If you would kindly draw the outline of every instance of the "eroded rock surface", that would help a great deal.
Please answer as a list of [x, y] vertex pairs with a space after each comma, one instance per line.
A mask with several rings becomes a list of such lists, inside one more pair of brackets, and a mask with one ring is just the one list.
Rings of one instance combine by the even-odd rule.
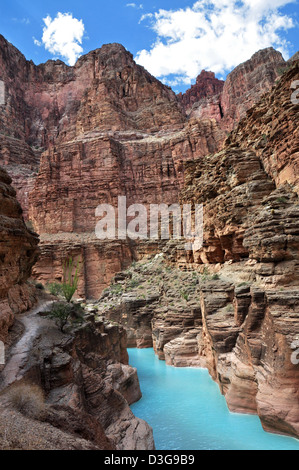
[[117, 275], [114, 284], [104, 292], [102, 299], [92, 305], [95, 317], [104, 317], [122, 324], [128, 333], [130, 347], [154, 347], [157, 356], [170, 365], [181, 367], [195, 366], [208, 368], [213, 379], [217, 381], [230, 409], [235, 412], [258, 414], [265, 429], [274, 432], [283, 433], [299, 437], [299, 372], [294, 349], [299, 337], [299, 322], [298, 287], [281, 289], [262, 289], [253, 267], [240, 262], [240, 269], [247, 273], [247, 282], [228, 282], [230, 268], [232, 273], [236, 266], [231, 264], [219, 270], [217, 274], [206, 272], [184, 272], [166, 263], [167, 259], [165, 255], [146, 261], [141, 261], [127, 271]]
[[0, 167], [0, 278], [0, 340], [5, 341], [6, 339], [9, 327], [13, 325], [14, 314], [28, 310], [35, 303], [36, 299], [34, 291], [27, 283], [28, 278], [30, 277], [33, 264], [36, 262], [38, 254], [38, 236], [34, 233], [27, 229], [23, 219], [21, 206], [17, 201], [15, 192], [11, 185], [11, 179], [5, 171]]
[[254, 149], [255, 153], [260, 157], [266, 172], [270, 175], [277, 185], [288, 183], [292, 185], [294, 190], [298, 193], [298, 113], [299, 105], [297, 100], [292, 96], [296, 90], [291, 86], [299, 78], [299, 62], [295, 60], [289, 63], [285, 73], [281, 77], [271, 92], [266, 94], [257, 106], [253, 107], [248, 113], [246, 119], [242, 120], [237, 128], [230, 137], [229, 140], [243, 149], [249, 148]]
[[[107, 286], [116, 272], [126, 267], [133, 257], [127, 242], [118, 247], [109, 264], [103, 255], [106, 246], [95, 240], [94, 231], [98, 219], [94, 213], [99, 204], [108, 203], [117, 208], [117, 196], [127, 195], [127, 205], [138, 202], [147, 206], [151, 203], [177, 203], [184, 183], [184, 161], [205, 157], [220, 150], [227, 135], [250, 106], [257, 102], [262, 94], [273, 85], [278, 75], [278, 68], [285, 66], [281, 55], [272, 49], [261, 51], [231, 74], [225, 84], [209, 72], [202, 72], [195, 85], [182, 96], [177, 97], [170, 88], [164, 85], [135, 63], [131, 54], [118, 44], [108, 44], [80, 58], [72, 68], [59, 61], [51, 61], [37, 66], [27, 61], [21, 53], [0, 36], [0, 78], [5, 82], [6, 96], [5, 105], [0, 107], [0, 158], [11, 176], [26, 217], [42, 238], [40, 259], [35, 268], [35, 276], [44, 283], [61, 278], [63, 260], [71, 254], [74, 234], [78, 235], [78, 248], [88, 268], [80, 276], [81, 287], [80, 294], [97, 299], [103, 286]], [[102, 259], [105, 280], [94, 264], [93, 259]], [[65, 242], [60, 243], [62, 234]]]
[[[51, 427], [54, 440], [56, 436], [62, 435], [62, 443], [56, 444], [56, 448], [70, 448], [87, 448], [123, 450], [153, 450], [154, 446], [152, 431], [148, 424], [134, 416], [129, 407], [130, 404], [140, 399], [141, 394], [136, 370], [128, 365], [128, 356], [126, 348], [126, 335], [125, 330], [108, 322], [96, 321], [87, 321], [82, 326], [70, 329], [67, 334], [61, 333], [52, 321], [38, 313], [49, 310], [50, 305], [45, 305], [18, 319], [25, 325], [23, 333], [10, 352], [8, 361], [1, 375], [0, 385], [2, 390], [1, 403], [11, 403], [10, 398], [17, 388], [27, 384], [38, 385], [44, 391], [45, 407], [40, 426], [40, 440], [38, 448], [43, 444], [48, 448], [48, 434]], [[37, 427], [34, 423], [29, 423], [29, 429]], [[35, 388], [32, 388], [32, 399], [34, 402]], [[10, 434], [14, 428], [10, 426]]]

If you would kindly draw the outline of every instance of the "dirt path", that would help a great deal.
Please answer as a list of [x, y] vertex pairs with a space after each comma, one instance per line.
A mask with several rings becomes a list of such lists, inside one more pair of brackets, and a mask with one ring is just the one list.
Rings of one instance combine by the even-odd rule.
[[44, 325], [48, 321], [37, 314], [47, 311], [53, 302], [54, 301], [46, 301], [25, 314], [18, 316], [18, 320], [24, 325], [24, 332], [20, 338], [10, 351], [9, 358], [7, 363], [1, 374], [0, 385], [0, 390], [5, 388], [20, 378], [23, 368], [26, 363], [26, 360], [32, 348], [34, 340], [37, 336], [38, 332], [40, 326]]

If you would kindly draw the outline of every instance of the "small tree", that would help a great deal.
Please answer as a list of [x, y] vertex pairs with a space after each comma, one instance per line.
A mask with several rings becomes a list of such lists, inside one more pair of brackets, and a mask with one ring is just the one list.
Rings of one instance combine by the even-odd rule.
[[65, 298], [68, 303], [70, 303], [75, 292], [76, 292], [78, 285], [80, 269], [81, 269], [80, 260], [78, 260], [76, 264], [71, 256], [69, 259], [64, 262], [63, 267], [63, 276], [62, 291]]
[[72, 312], [72, 306], [71, 304], [61, 303], [57, 303], [53, 305], [51, 310], [48, 315], [50, 318], [54, 319], [61, 332], [64, 332], [64, 329], [67, 324]]
[[60, 330], [63, 334], [65, 331], [65, 327], [70, 323], [73, 325], [77, 324], [81, 324], [84, 320], [84, 309], [79, 304], [71, 303], [73, 302], [68, 303], [64, 301], [65, 302], [58, 302], [53, 304], [50, 311], [48, 313], [49, 318], [53, 319]]

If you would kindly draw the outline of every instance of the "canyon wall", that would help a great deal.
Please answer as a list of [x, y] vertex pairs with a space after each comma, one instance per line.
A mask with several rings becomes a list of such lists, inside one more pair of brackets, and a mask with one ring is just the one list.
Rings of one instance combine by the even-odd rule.
[[4, 169], [0, 168], [0, 233], [1, 237], [0, 252], [0, 340], [5, 341], [8, 333], [8, 329], [12, 326], [15, 314], [25, 311], [35, 303], [36, 299], [33, 288], [26, 283], [31, 274], [31, 270], [38, 257], [38, 236], [34, 233], [27, 229], [23, 219], [21, 206], [17, 201], [15, 192], [11, 185], [11, 179]]
[[227, 77], [225, 81], [218, 80], [212, 72], [207, 72], [203, 71], [198, 77], [196, 83], [184, 94], [178, 96], [186, 113], [188, 116], [202, 119], [207, 118], [213, 118], [218, 122], [220, 127], [228, 132], [232, 130], [253, 106], [258, 102], [260, 97], [268, 91], [283, 74], [288, 67], [280, 52], [276, 51], [272, 48], [267, 48], [256, 53], [247, 61], [236, 67]]
[[[41, 237], [41, 256], [34, 269], [34, 276], [44, 283], [61, 279], [63, 260], [70, 255], [83, 257], [86, 268], [81, 274], [79, 295], [97, 298], [118, 270], [126, 267], [136, 256], [128, 241], [116, 242], [116, 255], [103, 256], [106, 244], [96, 239], [94, 233], [96, 223], [95, 210], [100, 203], [108, 203], [117, 206], [117, 196], [126, 195], [128, 207], [131, 203], [177, 203], [184, 183], [184, 162], [206, 156], [220, 150], [227, 135], [247, 109], [254, 104], [267, 89], [271, 88], [285, 63], [279, 53], [270, 48], [259, 52], [250, 60], [231, 73], [224, 84], [210, 72], [201, 72], [194, 86], [183, 95], [178, 96], [134, 62], [132, 55], [120, 44], [108, 44], [80, 58], [72, 68], [59, 61], [49, 61], [38, 66], [26, 60], [22, 54], [1, 36], [0, 41], [0, 78], [5, 82], [6, 94], [5, 105], [0, 107], [0, 160], [11, 176], [26, 218]], [[79, 240], [73, 250], [74, 239]], [[99, 269], [97, 259], [102, 263]]]
[[[202, 249], [193, 253], [193, 258], [196, 263], [222, 263], [226, 261], [237, 261], [248, 257], [265, 265], [265, 277], [269, 276], [267, 283], [279, 283], [279, 275], [283, 275], [280, 263], [286, 268], [290, 266], [293, 282], [298, 282], [298, 196], [296, 167], [298, 163], [298, 106], [291, 101], [292, 92], [291, 85], [298, 76], [298, 61], [294, 63], [282, 77], [272, 91], [265, 95], [259, 103], [248, 112], [247, 117], [241, 120], [235, 131], [228, 137], [224, 149], [219, 153], [209, 156], [204, 159], [186, 163], [185, 186], [181, 194], [182, 202], [191, 200], [195, 203], [203, 203], [205, 208], [204, 243]], [[281, 283], [291, 281], [282, 276]]]
[[206, 367], [224, 395], [230, 409], [235, 412], [258, 413], [265, 430], [299, 437], [299, 386], [298, 353], [299, 326], [298, 322], [299, 260], [299, 205], [296, 166], [298, 162], [298, 105], [291, 101], [292, 84], [299, 76], [298, 61], [293, 61], [276, 85], [247, 115], [228, 138], [223, 149], [215, 154], [185, 163], [185, 183], [181, 193], [181, 202], [204, 203], [204, 238], [203, 247], [186, 252], [179, 242], [174, 240], [156, 247], [161, 252], [153, 258], [145, 242], [141, 248], [143, 259], [128, 270], [116, 276], [113, 283], [96, 305], [97, 313], [125, 325], [131, 346], [144, 347], [153, 346], [159, 358], [174, 366], [195, 366]]
[[260, 158], [267, 174], [274, 180], [276, 185], [281, 185], [288, 182], [298, 194], [299, 190], [299, 180], [298, 161], [299, 157], [298, 146], [298, 101], [294, 86], [299, 77], [299, 62], [294, 60], [290, 62], [285, 72], [277, 84], [270, 93], [266, 94], [258, 104], [248, 112], [246, 119], [241, 121], [239, 125], [229, 138], [227, 143], [231, 142], [243, 149], [251, 147]]

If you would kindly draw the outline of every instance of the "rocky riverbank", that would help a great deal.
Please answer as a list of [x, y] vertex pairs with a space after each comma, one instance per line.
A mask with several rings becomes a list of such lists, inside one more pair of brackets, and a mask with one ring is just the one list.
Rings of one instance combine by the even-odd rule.
[[[1, 374], [0, 381], [0, 406], [1, 420], [0, 431], [1, 441], [5, 447], [48, 449], [113, 449], [117, 450], [154, 449], [152, 430], [145, 422], [135, 417], [128, 406], [141, 398], [141, 393], [136, 370], [128, 365], [125, 330], [108, 322], [96, 321], [92, 318], [86, 318], [82, 325], [69, 327], [65, 334], [60, 332], [54, 322], [45, 316], [52, 302], [47, 301], [30, 312], [17, 316], [16, 321], [22, 325], [21, 333], [12, 346], [7, 349], [7, 363]], [[17, 422], [22, 429], [26, 426], [28, 438], [17, 430]]]
[[298, 389], [299, 375], [298, 365], [292, 362], [293, 346], [299, 335], [298, 313], [299, 300], [297, 287], [274, 289], [261, 288], [259, 280], [255, 273], [255, 265], [247, 261], [236, 263], [227, 262], [216, 272], [206, 268], [190, 271], [183, 271], [170, 265], [164, 253], [150, 260], [137, 263], [128, 270], [117, 275], [113, 284], [104, 292], [100, 301], [89, 304], [87, 308], [98, 318], [105, 318], [122, 325], [127, 330], [129, 347], [153, 347], [159, 358], [174, 366], [195, 366], [208, 368], [211, 376], [218, 383], [231, 411], [258, 414], [265, 429], [272, 432], [284, 433], [299, 437]]

